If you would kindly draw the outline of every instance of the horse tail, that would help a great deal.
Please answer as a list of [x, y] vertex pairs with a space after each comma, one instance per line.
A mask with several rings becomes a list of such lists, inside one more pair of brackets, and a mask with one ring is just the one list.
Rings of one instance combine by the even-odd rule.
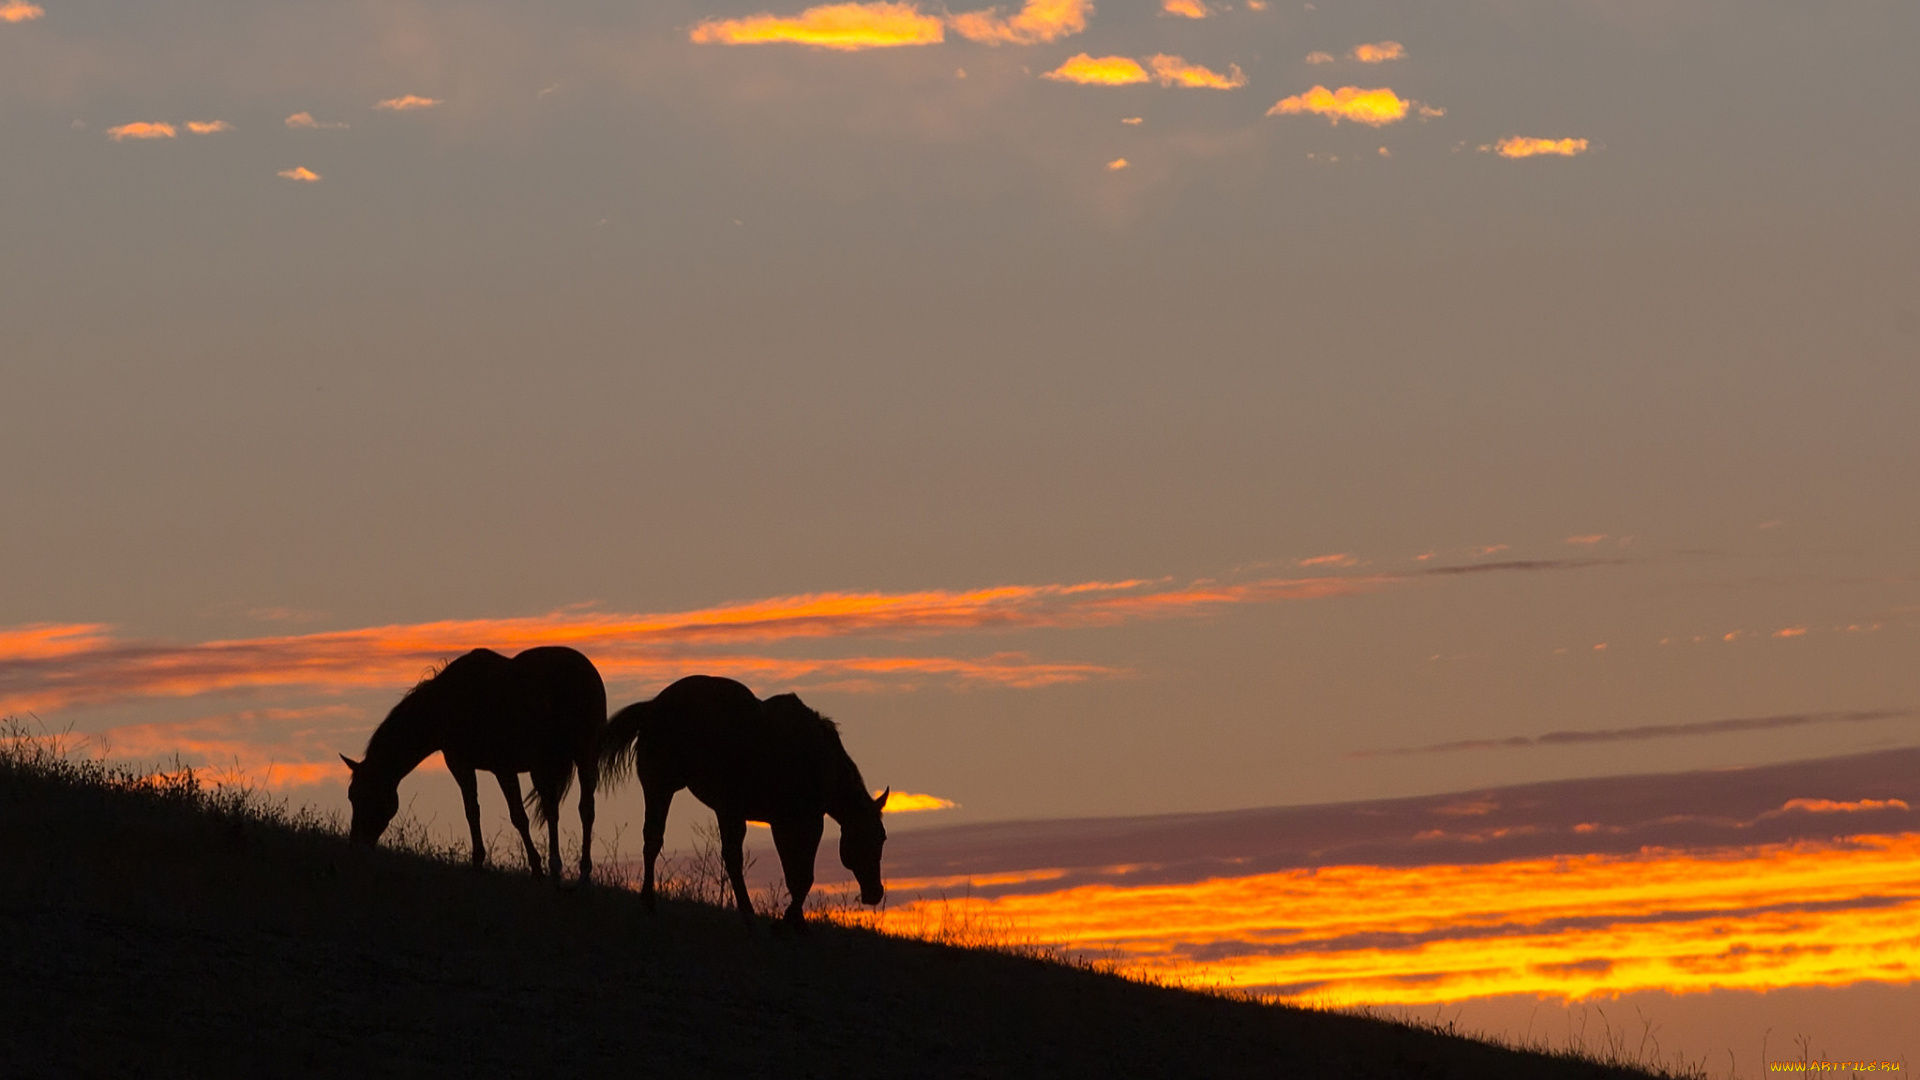
[[570, 761], [552, 798], [551, 806], [542, 796], [537, 784], [523, 795], [523, 804], [539, 826], [544, 828], [549, 821], [556, 820], [565, 797], [571, 789], [574, 777], [574, 769]]
[[655, 702], [649, 700], [627, 706], [610, 717], [601, 734], [598, 752], [601, 782], [610, 786], [618, 784], [636, 772], [640, 753], [639, 744], [642, 726], [652, 714]]

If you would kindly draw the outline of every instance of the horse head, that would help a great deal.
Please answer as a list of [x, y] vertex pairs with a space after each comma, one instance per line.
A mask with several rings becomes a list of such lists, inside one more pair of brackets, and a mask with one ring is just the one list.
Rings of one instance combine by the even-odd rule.
[[389, 781], [378, 775], [375, 770], [366, 768], [364, 761], [355, 761], [342, 753], [341, 757], [352, 773], [348, 794], [352, 809], [350, 837], [353, 842], [371, 846], [375, 843], [399, 810], [398, 780]]
[[890, 794], [889, 788], [870, 802], [861, 800], [863, 806], [871, 807], [871, 814], [851, 815], [841, 822], [840, 858], [844, 866], [854, 874], [861, 887], [861, 902], [870, 905], [878, 905], [884, 897], [885, 889], [881, 873], [881, 856], [886, 837], [881, 814]]

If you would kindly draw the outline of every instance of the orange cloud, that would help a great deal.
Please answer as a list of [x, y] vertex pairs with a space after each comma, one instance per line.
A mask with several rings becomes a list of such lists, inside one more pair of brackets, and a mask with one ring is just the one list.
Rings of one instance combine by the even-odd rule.
[[1830, 813], [1855, 813], [1894, 809], [1906, 811], [1911, 808], [1906, 801], [1897, 798], [1884, 800], [1866, 799], [1848, 802], [1842, 802], [1824, 799], [1813, 799], [1797, 798], [1789, 800], [1781, 806], [1781, 812], [1791, 812], [1796, 811], [1819, 814]]
[[1162, 86], [1178, 86], [1188, 88], [1234, 89], [1245, 85], [1247, 80], [1243, 72], [1235, 65], [1229, 64], [1229, 73], [1223, 76], [1203, 66], [1188, 63], [1178, 56], [1158, 54], [1149, 59], [1155, 76]]
[[1389, 88], [1367, 89], [1350, 86], [1332, 92], [1323, 86], [1316, 85], [1307, 92], [1283, 99], [1268, 110], [1268, 116], [1310, 113], [1326, 116], [1336, 126], [1342, 118], [1377, 127], [1403, 120], [1413, 103], [1400, 98]]
[[1118, 171], [1129, 167], [1129, 163], [1127, 159], [1123, 158], [1117, 158], [1107, 163], [1107, 169], [1111, 171]]
[[0, 21], [13, 24], [36, 20], [44, 16], [44, 9], [26, 0], [7, 0], [6, 4], [0, 4]]
[[171, 124], [163, 122], [132, 122], [107, 129], [106, 134], [116, 142], [130, 139], [143, 140], [174, 138], [177, 134], [176, 128]]
[[1002, 18], [998, 7], [950, 16], [948, 21], [956, 33], [972, 41], [992, 45], [1012, 44], [1025, 45], [1049, 43], [1084, 31], [1093, 9], [1092, 0], [1029, 0], [1017, 14]]
[[1335, 58], [1331, 54], [1323, 51], [1312, 51], [1305, 58], [1306, 63], [1312, 65], [1317, 65], [1335, 63]]
[[1586, 152], [1589, 147], [1589, 140], [1582, 138], [1547, 139], [1515, 136], [1501, 139], [1497, 144], [1480, 146], [1481, 151], [1493, 150], [1502, 157], [1514, 159], [1542, 156], [1559, 156], [1572, 157]]
[[690, 31], [690, 41], [703, 44], [741, 45], [787, 43], [841, 51], [932, 44], [944, 41], [944, 28], [940, 17], [921, 13], [916, 4], [899, 2], [829, 4], [808, 8], [796, 17], [783, 17], [766, 13], [734, 19], [702, 21]]
[[431, 108], [444, 104], [444, 100], [410, 94], [382, 100], [373, 105], [375, 109], [394, 111], [408, 111]]
[[1137, 126], [1143, 123], [1143, 117], [1130, 117], [1122, 118], [1121, 122], [1126, 125], [1133, 126]]
[[364, 740], [365, 718], [355, 707], [333, 705], [300, 709], [258, 709], [208, 716], [180, 722], [130, 725], [109, 729], [93, 737], [99, 756], [148, 765], [176, 762], [213, 779], [271, 788], [284, 788], [342, 779], [337, 753]]
[[[1115, 957], [1123, 968], [1173, 982], [1258, 989], [1323, 1005], [1428, 1004], [1506, 993], [1580, 997], [1658, 988], [1678, 992], [1913, 981], [1920, 970], [1920, 833], [1692, 852], [1649, 849], [1630, 855], [1565, 856], [1474, 865], [1330, 866], [1174, 884], [1103, 884], [985, 898], [896, 901], [884, 912], [862, 913], [859, 922], [915, 937], [944, 917], [992, 921], [1044, 942]], [[905, 897], [915, 882], [895, 881], [894, 897]]]
[[279, 171], [276, 175], [287, 179], [305, 183], [319, 182], [323, 176], [303, 166], [296, 167]]
[[[959, 805], [951, 800], [931, 795], [896, 791], [889, 795], [885, 808], [886, 813], [901, 813], [931, 811], [953, 808]], [[881, 793], [877, 791], [873, 793], [876, 797]]]
[[1807, 634], [1809, 628], [1804, 626], [1796, 626], [1781, 629], [1774, 632], [1772, 636], [1776, 638], [1790, 638], [1803, 636]]
[[1389, 40], [1375, 43], [1367, 43], [1356, 46], [1352, 53], [1353, 58], [1363, 63], [1376, 64], [1404, 58], [1406, 54], [1404, 47], [1398, 42]]
[[224, 132], [232, 130], [232, 125], [222, 119], [212, 121], [189, 121], [186, 125], [189, 131], [195, 134], [210, 134]]
[[1298, 560], [1296, 564], [1302, 568], [1315, 566], [1348, 567], [1357, 565], [1358, 561], [1351, 555], [1344, 553], [1331, 554]]
[[302, 111], [288, 116], [284, 122], [286, 127], [294, 129], [344, 129], [350, 126], [345, 122], [321, 122], [316, 120], [311, 113]]
[[1201, 0], [1162, 0], [1162, 10], [1163, 14], [1180, 16], [1192, 19], [1202, 19], [1207, 17], [1211, 12]]
[[1087, 85], [1103, 85], [1114, 86], [1149, 82], [1149, 77], [1145, 69], [1133, 59], [1121, 56], [1092, 57], [1084, 52], [1071, 57], [1054, 70], [1046, 73], [1042, 77], [1051, 80]]

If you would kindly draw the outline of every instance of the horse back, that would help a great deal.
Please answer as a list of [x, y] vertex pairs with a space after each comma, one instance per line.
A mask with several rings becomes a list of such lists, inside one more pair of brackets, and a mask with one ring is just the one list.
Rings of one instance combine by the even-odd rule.
[[668, 687], [656, 699], [640, 733], [642, 781], [689, 788], [697, 798], [716, 810], [762, 821], [824, 814], [830, 780], [829, 733], [817, 716], [797, 720], [784, 710], [769, 709], [745, 686], [733, 680], [708, 676], [689, 676]]

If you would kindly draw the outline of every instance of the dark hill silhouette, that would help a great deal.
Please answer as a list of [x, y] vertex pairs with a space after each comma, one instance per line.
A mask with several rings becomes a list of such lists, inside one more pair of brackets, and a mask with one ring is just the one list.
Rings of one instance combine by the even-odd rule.
[[524, 875], [468, 869], [461, 849], [429, 857], [404, 818], [381, 849], [350, 844], [332, 822], [229, 791], [204, 791], [189, 781], [145, 781], [53, 755], [0, 729], [0, 1075], [14, 1076], [423, 1076], [872, 1077], [1078, 1077], [1599, 1078], [1649, 1075], [1586, 1061], [1517, 1051], [1400, 1025], [1143, 985], [1062, 963], [892, 939], [822, 924], [806, 939], [747, 932], [731, 911], [668, 899], [648, 918], [634, 893], [610, 886], [560, 892]]
[[642, 900], [651, 906], [655, 893], [655, 862], [661, 851], [671, 800], [684, 787], [717, 813], [722, 857], [739, 912], [751, 923], [752, 905], [743, 870], [743, 844], [749, 820], [769, 824], [790, 897], [782, 922], [801, 927], [826, 815], [841, 826], [840, 859], [859, 881], [861, 901], [874, 906], [884, 898], [880, 861], [886, 833], [880, 817], [889, 793], [870, 797], [859, 770], [842, 745], [837, 726], [789, 692], [762, 701], [746, 686], [729, 678], [695, 675], [677, 680], [653, 699], [628, 706], [607, 721], [600, 762], [611, 782], [635, 767], [645, 793]]
[[348, 792], [353, 808], [350, 836], [362, 844], [373, 845], [399, 810], [399, 781], [434, 752], [439, 752], [460, 788], [471, 835], [471, 861], [476, 866], [485, 864], [475, 772], [494, 772], [534, 876], [542, 873], [541, 859], [531, 836], [518, 773], [531, 773], [536, 813], [549, 832], [548, 869], [555, 883], [560, 880], [559, 815], [562, 800], [577, 770], [580, 783], [579, 815], [582, 823], [581, 878], [591, 878], [591, 841], [598, 769], [595, 751], [606, 719], [606, 695], [600, 674], [585, 654], [561, 645], [527, 649], [511, 659], [484, 647], [466, 653], [410, 690], [375, 730], [360, 761], [340, 755], [353, 774]]

